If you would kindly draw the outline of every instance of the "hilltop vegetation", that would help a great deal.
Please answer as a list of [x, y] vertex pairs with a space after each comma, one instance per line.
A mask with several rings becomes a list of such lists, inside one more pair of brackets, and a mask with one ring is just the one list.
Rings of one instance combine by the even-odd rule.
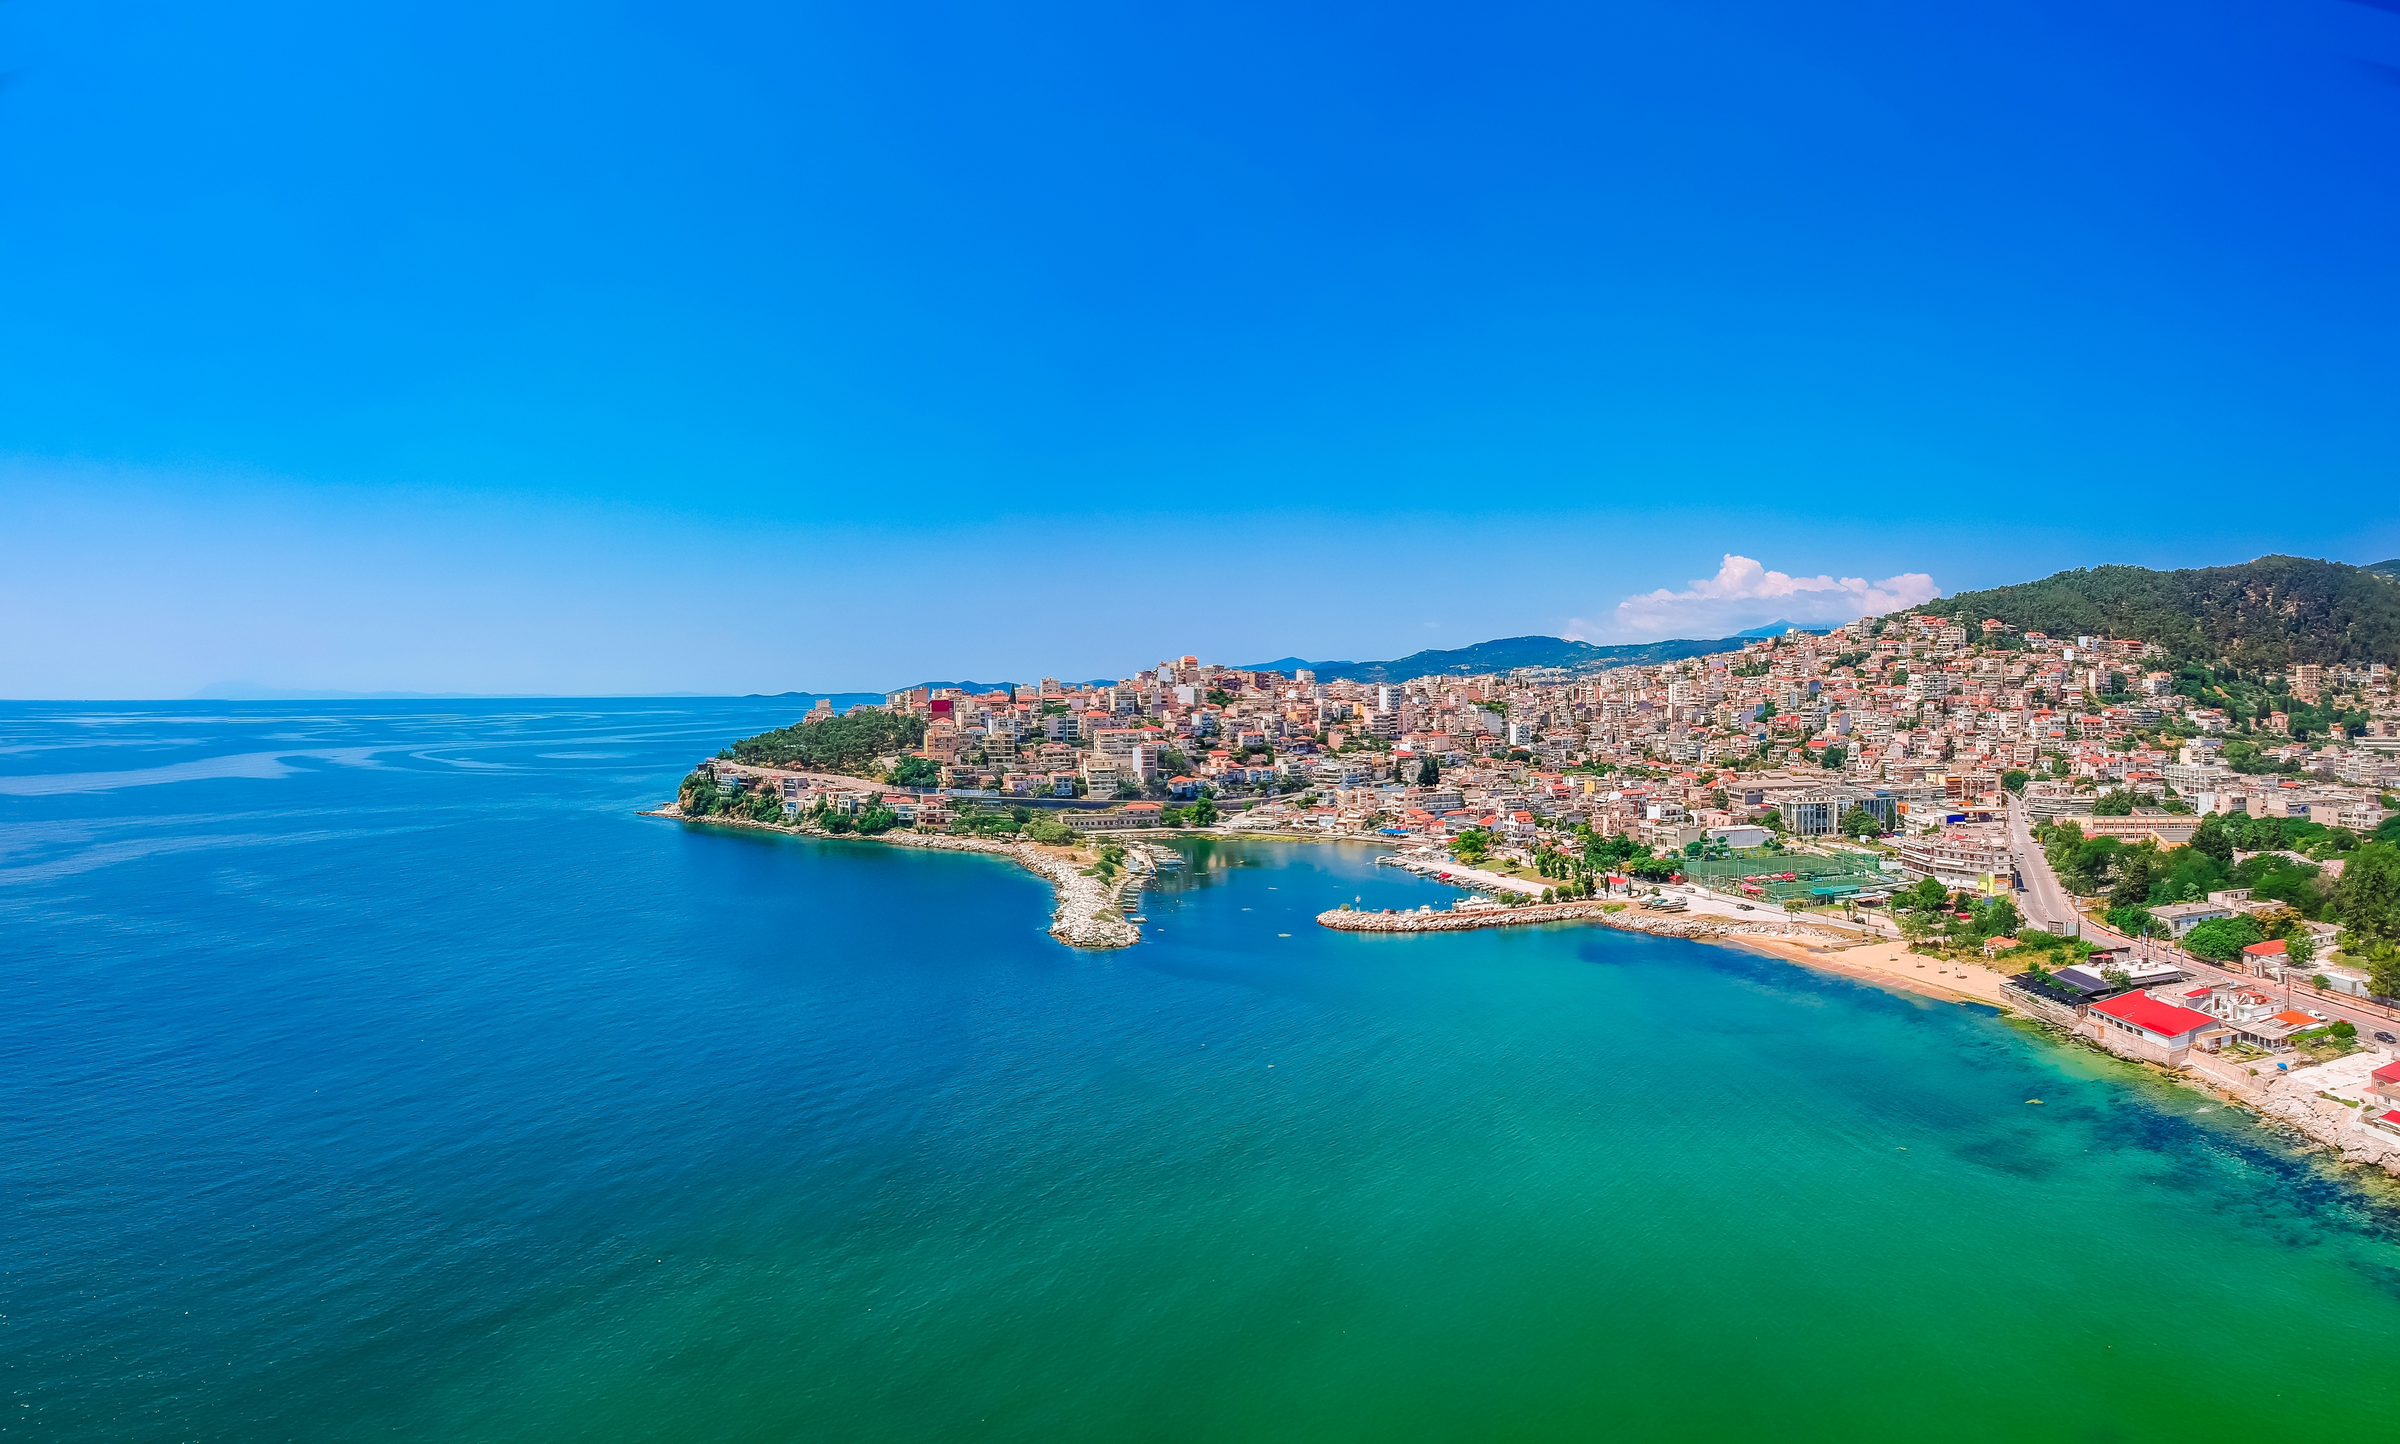
[[923, 741], [925, 721], [877, 710], [861, 710], [842, 716], [804, 722], [737, 741], [721, 755], [744, 764], [865, 776], [871, 773], [876, 758], [912, 750]]
[[2157, 643], [2178, 660], [2228, 664], [2238, 669], [2278, 670], [2297, 664], [2381, 661], [2400, 664], [2400, 584], [2370, 568], [2295, 557], [2271, 556], [2233, 566], [2166, 571], [2115, 565], [2062, 572], [2036, 582], [1965, 593], [1930, 603], [1918, 610], [1973, 625], [1994, 617], [2020, 630], [2040, 630], [2053, 636], [2096, 635]]

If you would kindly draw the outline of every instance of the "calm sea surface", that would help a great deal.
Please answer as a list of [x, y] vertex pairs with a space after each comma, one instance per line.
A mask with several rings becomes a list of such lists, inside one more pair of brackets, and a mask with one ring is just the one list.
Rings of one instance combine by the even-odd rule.
[[1080, 955], [1047, 939], [1048, 888], [1005, 862], [685, 827], [632, 815], [728, 738], [791, 720], [782, 703], [601, 702], [0, 706], [0, 1436], [40, 1440], [1907, 1439], [2393, 1438], [2400, 1396], [2400, 1212], [2390, 1189], [2339, 1175], [2207, 1100], [1998, 1021], [1726, 949], [1570, 927], [1410, 939], [1334, 936], [1308, 919], [1339, 900], [1407, 905], [1448, 896], [1347, 846], [1214, 845], [1146, 905], [1150, 939], [1126, 952]]

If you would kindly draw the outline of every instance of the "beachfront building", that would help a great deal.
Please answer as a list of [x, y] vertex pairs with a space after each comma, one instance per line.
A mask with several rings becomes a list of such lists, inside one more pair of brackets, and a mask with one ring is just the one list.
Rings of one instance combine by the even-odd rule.
[[1904, 876], [1913, 881], [1931, 878], [1948, 888], [1994, 895], [2008, 891], [2013, 887], [2014, 869], [2005, 829], [1996, 824], [1953, 826], [1900, 839], [1897, 850]]
[[2134, 991], [2091, 1004], [2085, 1015], [2086, 1030], [2093, 1040], [2119, 1054], [2173, 1067], [2183, 1067], [2192, 1051], [2215, 1052], [2234, 1036], [2234, 1029], [2213, 1016], [2157, 998], [2144, 991]]

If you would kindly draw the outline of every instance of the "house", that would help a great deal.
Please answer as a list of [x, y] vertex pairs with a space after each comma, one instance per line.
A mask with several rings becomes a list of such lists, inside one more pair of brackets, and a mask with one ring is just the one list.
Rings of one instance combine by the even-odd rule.
[[[2061, 983], [2088, 998], [2105, 996], [2126, 990], [2169, 986], [2181, 982], [2184, 976], [2181, 970], [2168, 965], [2137, 959], [2127, 952], [2094, 953], [2086, 962], [2058, 969], [2054, 976]], [[2123, 979], [2120, 983], [2111, 974]]]
[[1067, 826], [1080, 832], [1109, 831], [1158, 825], [1158, 804], [1148, 804], [1150, 811], [1146, 814], [1136, 814], [1131, 809], [1100, 811], [1072, 811], [1061, 814], [1058, 819]]
[[2282, 939], [2273, 939], [2245, 946], [2242, 950], [2241, 960], [2263, 977], [2269, 968], [2280, 970], [2286, 961], [2288, 952], [2286, 941]]
[[2150, 910], [2153, 918], [2170, 929], [2170, 936], [2181, 939], [2202, 922], [2230, 918], [2236, 914], [2232, 905], [2209, 902], [2187, 902], [2161, 905]]
[[2172, 1067], [2183, 1067], [2193, 1049], [2215, 1053], [2233, 1034], [2233, 1029], [2211, 1015], [2156, 998], [2147, 992], [2133, 991], [2092, 1004], [2085, 1015], [2090, 1037], [2112, 1051]]
[[1198, 778], [1186, 775], [1180, 775], [1168, 780], [1167, 785], [1170, 797], [1179, 800], [1195, 800], [1200, 794], [1201, 784]]

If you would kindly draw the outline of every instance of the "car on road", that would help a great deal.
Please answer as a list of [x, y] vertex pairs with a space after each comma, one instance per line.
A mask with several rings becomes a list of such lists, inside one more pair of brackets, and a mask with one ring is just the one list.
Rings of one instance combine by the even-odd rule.
[[1748, 911], [1755, 910], [1752, 904], [1746, 903], [1735, 903], [1736, 910]]
[[2400, 1039], [2395, 1039], [2394, 1035], [2387, 1031], [2377, 1031], [2372, 1035], [2376, 1041], [2388, 1044], [2400, 1042]]

